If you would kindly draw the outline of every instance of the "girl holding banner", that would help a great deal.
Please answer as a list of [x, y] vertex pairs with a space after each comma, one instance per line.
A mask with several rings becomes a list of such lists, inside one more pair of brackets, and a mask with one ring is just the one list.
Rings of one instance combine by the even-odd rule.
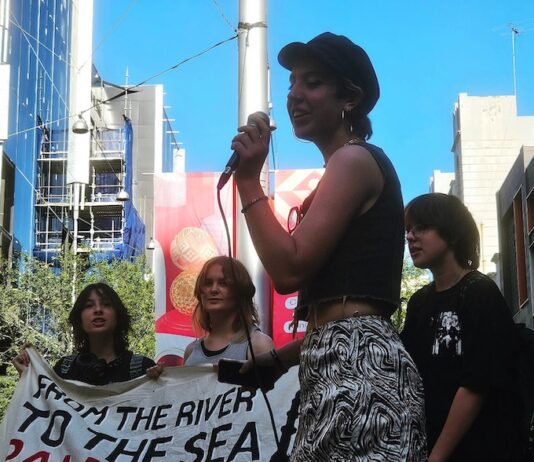
[[[54, 370], [61, 378], [79, 381], [94, 385], [103, 385], [115, 382], [127, 381], [144, 375], [148, 369], [154, 367], [155, 363], [149, 358], [135, 354], [128, 350], [128, 334], [131, 327], [131, 318], [119, 295], [107, 284], [101, 283], [91, 284], [84, 288], [76, 300], [69, 316], [69, 321], [73, 328], [73, 336], [76, 353], [62, 358], [55, 364]], [[24, 349], [20, 354], [13, 359], [13, 363], [20, 375], [29, 364], [29, 356]]]

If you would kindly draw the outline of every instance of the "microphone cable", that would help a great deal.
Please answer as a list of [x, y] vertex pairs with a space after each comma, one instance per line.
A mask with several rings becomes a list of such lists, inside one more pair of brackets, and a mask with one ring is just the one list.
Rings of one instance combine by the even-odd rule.
[[[265, 401], [269, 415], [277, 449], [277, 454], [282, 454], [282, 450], [271, 405], [266, 392], [262, 386], [263, 382], [259, 372], [249, 330], [241, 304], [239, 304], [238, 310], [244, 330], [246, 334], [247, 342], [255, 375], [256, 381], [260, 386], [259, 387]], [[230, 260], [230, 267], [232, 271], [233, 280], [236, 281], [236, 275], [232, 254], [233, 256], [230, 234], [226, 216], [223, 209], [221, 199], [221, 189], [217, 187], [217, 202], [224, 226], [227, 240], [228, 249], [228, 253]]]

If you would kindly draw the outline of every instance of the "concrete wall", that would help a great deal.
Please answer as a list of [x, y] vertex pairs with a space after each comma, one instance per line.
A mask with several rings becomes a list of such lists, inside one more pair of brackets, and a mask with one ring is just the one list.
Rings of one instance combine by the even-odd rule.
[[534, 145], [534, 116], [518, 116], [515, 96], [474, 97], [462, 92], [459, 96], [454, 113], [455, 141], [452, 149], [456, 157], [455, 167], [457, 182], [462, 183], [458, 188], [458, 194], [475, 218], [481, 235], [481, 263], [480, 270], [485, 273], [495, 272], [496, 268], [491, 259], [499, 250], [496, 201], [495, 196], [518, 154], [522, 145]]
[[439, 170], [434, 170], [431, 178], [430, 179], [429, 192], [434, 193], [439, 193], [450, 194], [453, 183], [455, 179], [455, 172], [442, 172]]
[[[532, 301], [534, 285], [534, 230], [529, 230], [529, 224], [528, 215], [534, 213], [534, 203], [532, 195], [534, 194], [534, 147], [525, 147], [521, 150], [497, 194], [498, 221], [499, 227], [500, 255], [496, 258], [498, 262], [497, 281], [505, 298], [513, 313], [515, 322], [526, 324], [529, 328], [534, 328], [533, 317], [533, 305]], [[522, 202], [523, 232], [524, 237], [523, 244], [525, 250], [524, 254], [519, 255], [520, 246], [516, 239], [513, 203], [515, 197], [521, 197]], [[518, 279], [517, 262], [518, 258], [524, 258], [526, 270], [527, 298], [523, 303], [520, 302], [518, 292]]]

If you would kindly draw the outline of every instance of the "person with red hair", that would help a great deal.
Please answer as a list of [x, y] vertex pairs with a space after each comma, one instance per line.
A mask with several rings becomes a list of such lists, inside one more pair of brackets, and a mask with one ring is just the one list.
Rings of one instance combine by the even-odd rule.
[[210, 363], [217, 364], [220, 359], [246, 360], [250, 358], [249, 337], [255, 354], [259, 354], [273, 349], [273, 343], [271, 338], [259, 330], [259, 316], [253, 301], [255, 288], [248, 272], [242, 263], [235, 259], [224, 256], [220, 256], [208, 260], [204, 265], [197, 279], [194, 292], [198, 302], [193, 314], [194, 325], [206, 334], [189, 344], [185, 350], [184, 361], [185, 366]]

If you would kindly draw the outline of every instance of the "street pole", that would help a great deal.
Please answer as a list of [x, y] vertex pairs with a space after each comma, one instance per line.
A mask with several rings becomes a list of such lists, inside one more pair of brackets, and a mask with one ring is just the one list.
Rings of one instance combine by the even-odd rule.
[[[9, 19], [11, 15], [9, 1], [5, 6], [4, 10], [5, 14], [0, 14], [0, 178], [2, 178], [3, 160], [4, 145], [8, 138], [8, 133], [9, 125], [8, 121], [10, 80], [9, 48], [9, 29], [10, 23]], [[7, 251], [0, 246], [0, 254], [2, 257], [7, 255], [10, 261], [13, 247], [12, 237], [9, 242]], [[7, 231], [13, 235], [13, 224], [11, 221], [10, 227]], [[5, 191], [0, 191], [3, 197]], [[4, 213], [3, 206], [0, 214]]]
[[510, 26], [512, 37], [512, 54], [513, 76], [513, 81], [514, 95], [517, 99], [517, 90], [516, 69], [515, 44], [515, 37], [519, 34], [519, 30], [512, 24], [508, 25]]
[[[72, 301], [76, 299], [76, 274], [77, 270], [76, 263], [78, 231], [78, 224], [80, 207], [84, 206], [83, 196], [85, 189], [85, 185], [89, 183], [90, 129], [90, 117], [89, 110], [91, 106], [92, 48], [93, 0], [73, 0], [72, 28], [71, 37], [71, 61], [72, 67], [69, 85], [69, 105], [70, 111], [67, 160], [67, 184], [71, 185], [71, 189], [73, 225], [73, 236], [72, 251], [74, 255], [72, 286]], [[82, 118], [87, 126], [88, 130], [80, 131], [74, 127]]]
[[[239, 0], [239, 7], [238, 44], [239, 48], [238, 89], [238, 126], [246, 125], [248, 116], [254, 112], [261, 111], [268, 114], [268, 76], [267, 53], [267, 23], [266, 18], [267, 0]], [[271, 330], [271, 283], [258, 257], [249, 234], [244, 217], [239, 212], [242, 207], [238, 197], [236, 203], [234, 224], [236, 228], [235, 253], [238, 259], [245, 265], [249, 272], [256, 289], [255, 301], [259, 311], [262, 329], [269, 334]], [[265, 194], [269, 196], [269, 175], [268, 160], [267, 158], [259, 179]]]

